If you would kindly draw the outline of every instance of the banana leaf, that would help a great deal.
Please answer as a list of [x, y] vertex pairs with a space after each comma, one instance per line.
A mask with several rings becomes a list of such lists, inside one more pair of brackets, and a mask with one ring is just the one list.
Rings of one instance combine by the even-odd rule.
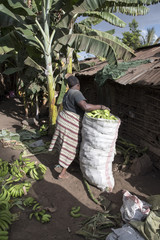
[[29, 57], [27, 57], [24, 62], [25, 64], [38, 70], [42, 70], [41, 71], [43, 70], [41, 66], [32, 59]]
[[86, 36], [82, 34], [70, 34], [72, 35], [68, 35], [61, 38], [59, 40], [60, 45], [57, 45], [54, 50], [56, 50], [58, 53], [60, 49], [61, 49], [63, 45], [67, 45], [72, 48], [73, 48], [79, 51], [84, 51], [88, 53], [94, 54], [94, 55], [103, 57], [108, 59], [109, 64], [116, 64], [117, 62], [114, 50], [112, 48], [110, 45], [105, 43], [104, 41], [97, 38], [97, 39], [91, 36]]
[[15, 1], [9, 0], [0, 0], [0, 4], [2, 5], [2, 4], [8, 9], [12, 9], [13, 14], [23, 15], [24, 16], [35, 16], [35, 15], [31, 9], [32, 8], [28, 8], [28, 7], [24, 2], [26, 1], [22, 0], [13, 0]]
[[[81, 24], [78, 24], [78, 26], [81, 30], [81, 31], [90, 36], [92, 36], [97, 39], [104, 42], [113, 48], [115, 53], [116, 53], [117, 58], [120, 58], [126, 60], [130, 59], [134, 54], [134, 51], [130, 48], [124, 44], [116, 37], [107, 32], [103, 32], [96, 30], [90, 29], [87, 27]], [[100, 54], [99, 56], [101, 56]]]
[[[83, 14], [82, 15], [82, 16], [86, 17], [84, 16], [94, 17], [94, 18], [106, 21], [111, 24], [115, 26], [121, 27], [122, 28], [126, 26], [126, 23], [120, 19], [120, 18], [113, 14], [108, 12], [100, 11], [102, 12], [93, 11], [91, 12], [87, 11]], [[85, 23], [85, 20], [84, 21]]]
[[16, 37], [13, 31], [7, 34], [3, 37], [0, 38], [0, 54], [3, 54], [8, 53], [16, 49], [19, 49], [18, 42]]
[[4, 62], [9, 58], [13, 56], [13, 54], [9, 53], [10, 54], [6, 54], [0, 55], [0, 63], [3, 63]]
[[7, 27], [12, 25], [16, 25], [18, 24], [19, 26], [19, 22], [23, 23], [24, 17], [17, 15], [16, 15], [2, 4], [0, 4], [0, 26], [3, 27]]
[[8, 75], [15, 74], [13, 73], [20, 72], [22, 69], [23, 71], [23, 68], [17, 67], [13, 68], [7, 68], [4, 72], [3, 70], [3, 74]]

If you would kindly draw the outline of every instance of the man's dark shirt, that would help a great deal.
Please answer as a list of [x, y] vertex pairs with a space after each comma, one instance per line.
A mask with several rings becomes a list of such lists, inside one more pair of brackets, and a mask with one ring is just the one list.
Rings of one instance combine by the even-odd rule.
[[73, 112], [81, 116], [81, 118], [84, 114], [84, 112], [78, 105], [78, 103], [83, 100], [86, 100], [82, 93], [78, 90], [74, 89], [69, 89], [65, 94], [63, 100], [63, 109], [67, 111]]

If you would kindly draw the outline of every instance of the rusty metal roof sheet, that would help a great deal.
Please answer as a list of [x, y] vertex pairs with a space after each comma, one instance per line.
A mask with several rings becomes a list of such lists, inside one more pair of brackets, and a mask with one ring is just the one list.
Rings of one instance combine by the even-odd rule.
[[[151, 85], [155, 86], [160, 85], [160, 43], [156, 45], [150, 46], [139, 49], [135, 54], [135, 57], [132, 58], [132, 62], [133, 61], [137, 60], [150, 59], [150, 63], [140, 65], [135, 68], [129, 68], [126, 74], [122, 77], [116, 80], [116, 82], [117, 82], [124, 85], [129, 84], [150, 85]], [[106, 64], [106, 62], [100, 62], [99, 60], [95, 59], [94, 60], [96, 64], [95, 66], [84, 70], [78, 73], [75, 74], [78, 75], [95, 75], [97, 71], [101, 70]]]
[[160, 85], [160, 58], [157, 63], [157, 60], [156, 60], [151, 63], [140, 65], [133, 69], [134, 68], [130, 68], [126, 74], [122, 77], [116, 80], [116, 82], [117, 82], [124, 85], [129, 84], [134, 84], [151, 85]]
[[76, 72], [76, 74], [75, 72], [76, 76], [82, 75], [89, 76], [95, 75], [97, 72], [98, 71], [102, 69], [107, 63], [107, 61], [105, 61], [103, 62], [96, 58], [91, 58], [93, 59], [86, 59], [86, 60], [79, 62], [81, 63], [85, 63], [89, 64], [91, 63], [95, 63], [95, 65], [91, 67], [87, 68], [84, 68], [86, 69], [79, 71], [81, 72]]

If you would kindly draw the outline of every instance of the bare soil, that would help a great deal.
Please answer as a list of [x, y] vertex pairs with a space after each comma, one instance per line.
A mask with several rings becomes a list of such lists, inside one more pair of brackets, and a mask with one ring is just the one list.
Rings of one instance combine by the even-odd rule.
[[[55, 212], [51, 213], [52, 217], [51, 221], [47, 224], [43, 224], [34, 219], [29, 220], [28, 215], [28, 210], [26, 209], [23, 211], [18, 208], [12, 209], [16, 212], [20, 212], [19, 220], [15, 221], [11, 226], [9, 237], [10, 240], [54, 240], [52, 239], [61, 240], [80, 240], [85, 238], [74, 233], [80, 229], [82, 218], [72, 218], [70, 215], [70, 211], [73, 206], [81, 206], [81, 213], [91, 216], [98, 211], [102, 211], [102, 208], [91, 200], [84, 185], [83, 179], [78, 163], [73, 163], [69, 169], [69, 178], [65, 180], [57, 180], [58, 171], [53, 168], [58, 162], [58, 155], [55, 153], [44, 153], [46, 154], [41, 154], [31, 157], [31, 159], [42, 163], [47, 167], [47, 171], [44, 177], [44, 180], [37, 181], [32, 187], [29, 192], [29, 195], [34, 197], [45, 207], [50, 207], [55, 209]], [[102, 192], [95, 187], [91, 186], [91, 190], [95, 197], [104, 196], [112, 202], [116, 212], [118, 212], [122, 204], [122, 190], [126, 189], [137, 196], [142, 200], [146, 200], [146, 197], [155, 194], [159, 194], [160, 179], [159, 171], [155, 168], [150, 172], [143, 176], [135, 176], [128, 171], [119, 171], [117, 167], [118, 157], [117, 155], [113, 164], [115, 182], [115, 186], [112, 193]], [[17, 98], [9, 98], [11, 99], [6, 99], [0, 102], [0, 129], [8, 129], [11, 131], [15, 132], [18, 127], [22, 127], [22, 120], [24, 120], [24, 111], [22, 103]], [[7, 160], [18, 158], [20, 151], [9, 148], [4, 148], [1, 142], [0, 144], [0, 158]]]

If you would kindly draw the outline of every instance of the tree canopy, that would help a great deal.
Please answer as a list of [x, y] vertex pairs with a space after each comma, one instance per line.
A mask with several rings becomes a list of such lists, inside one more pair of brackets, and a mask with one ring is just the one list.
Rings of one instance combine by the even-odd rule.
[[131, 32], [128, 31], [123, 33], [123, 35], [122, 42], [131, 48], [135, 50], [136, 49], [141, 46], [140, 38], [141, 34], [141, 30], [138, 29], [138, 23], [134, 18], [131, 23], [129, 23], [130, 30]]

